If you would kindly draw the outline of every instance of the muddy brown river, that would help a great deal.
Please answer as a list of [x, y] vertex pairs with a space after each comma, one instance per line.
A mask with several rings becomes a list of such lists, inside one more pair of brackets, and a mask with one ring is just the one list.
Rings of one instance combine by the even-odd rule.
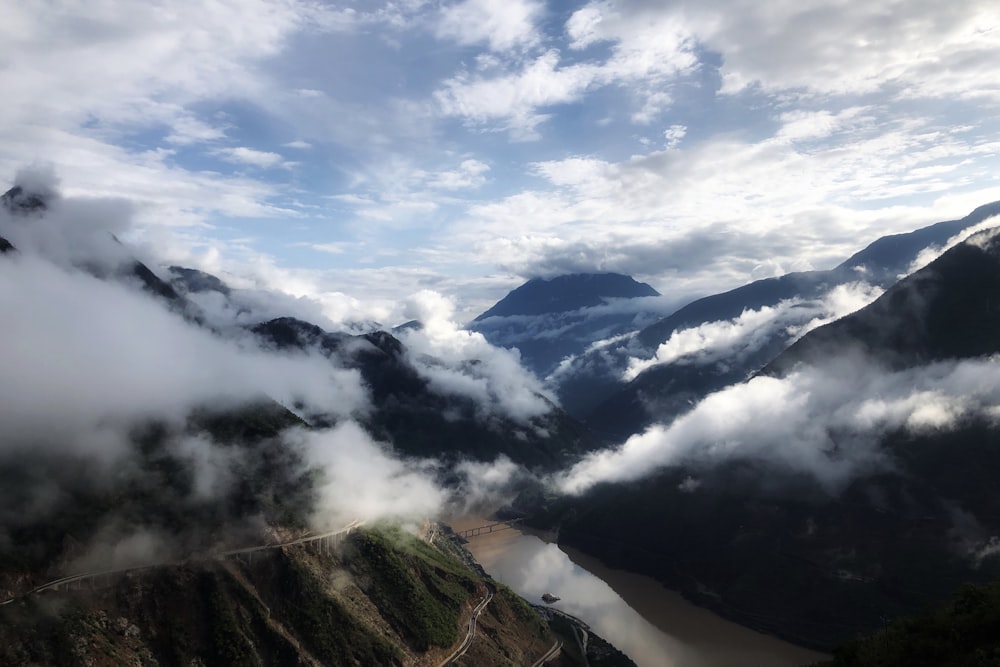
[[[536, 535], [512, 529], [469, 538], [468, 548], [490, 575], [532, 602], [541, 603], [542, 594], [550, 593], [561, 598], [553, 606], [586, 622], [598, 633], [631, 657], [641, 667], [795, 667], [822, 660], [825, 656], [733, 623], [691, 603], [651, 578], [605, 567], [599, 560], [570, 549], [566, 551]], [[482, 517], [466, 517], [448, 522], [456, 531], [492, 522]]]

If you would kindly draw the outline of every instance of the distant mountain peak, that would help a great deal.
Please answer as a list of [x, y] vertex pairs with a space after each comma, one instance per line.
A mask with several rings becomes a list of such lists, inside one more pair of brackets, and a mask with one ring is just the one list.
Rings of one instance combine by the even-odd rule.
[[220, 293], [226, 296], [230, 296], [231, 290], [224, 282], [214, 275], [195, 269], [173, 265], [167, 268], [172, 276], [171, 281], [175, 286], [179, 285], [185, 291], [191, 293], [199, 293], [212, 291]]
[[491, 308], [474, 319], [480, 321], [490, 317], [518, 315], [538, 315], [547, 313], [566, 312], [600, 305], [610, 298], [629, 298], [659, 296], [658, 292], [648, 284], [639, 282], [626, 275], [614, 273], [582, 273], [563, 275], [548, 279], [534, 278], [515, 289]]
[[0, 203], [9, 213], [17, 215], [28, 215], [46, 211], [51, 194], [30, 191], [19, 185], [15, 185], [0, 196]]

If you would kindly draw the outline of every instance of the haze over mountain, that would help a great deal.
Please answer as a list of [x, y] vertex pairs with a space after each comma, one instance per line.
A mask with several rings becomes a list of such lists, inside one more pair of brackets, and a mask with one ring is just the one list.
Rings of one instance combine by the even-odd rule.
[[937, 252], [983, 225], [1000, 212], [999, 202], [979, 207], [963, 219], [934, 224], [913, 232], [881, 238], [830, 270], [794, 273], [754, 282], [731, 291], [698, 299], [644, 328], [592, 343], [592, 349], [577, 357], [565, 359], [549, 382], [565, 407], [607, 439], [624, 438], [657, 421], [667, 421], [710, 392], [747, 378], [808, 330], [860, 308], [903, 275], [932, 259]]
[[615, 563], [653, 574], [706, 604], [747, 623], [825, 648], [856, 633], [877, 628], [880, 616], [913, 612], [929, 602], [943, 602], [963, 580], [989, 581], [1000, 574], [996, 548], [1000, 527], [992, 477], [1000, 464], [995, 447], [1000, 384], [997, 373], [996, 309], [989, 304], [1000, 285], [1000, 249], [995, 228], [970, 236], [854, 314], [812, 330], [769, 365], [761, 375], [713, 393], [673, 420], [652, 427], [616, 448], [594, 453], [557, 479], [560, 487], [583, 496], [552, 502], [547, 520], [560, 524], [560, 539]]
[[[513, 501], [532, 521], [616, 563], [650, 573], [723, 613], [820, 647], [950, 593], [956, 581], [991, 576], [1000, 550], [990, 480], [996, 479], [992, 240], [960, 245], [997, 211], [1000, 198], [1000, 11], [995, 0], [927, 2], [680, 0], [441, 0], [437, 2], [318, 0], [52, 0], [5, 3], [0, 32], [0, 184], [0, 278], [0, 651], [0, 662], [321, 663], [444, 662], [480, 601], [497, 596], [486, 649], [468, 662], [533, 664], [557, 640], [468, 562], [435, 518]], [[169, 572], [93, 583], [107, 592], [34, 590], [37, 584], [98, 566], [150, 563]], [[356, 518], [367, 522], [339, 554], [292, 555], [284, 540], [346, 526]], [[280, 550], [251, 565], [215, 557], [248, 540]], [[175, 624], [143, 591], [192, 613]], [[561, 660], [586, 663], [571, 633]], [[317, 627], [344, 627], [328, 644]], [[131, 622], [102, 618], [103, 604]]]
[[[741, 298], [770, 298], [791, 283], [842, 302], [838, 307], [785, 299], [739, 315], [745, 333], [789, 342], [795, 321], [799, 339], [756, 376], [692, 398], [691, 405], [613, 448], [598, 450], [591, 433], [559, 409], [540, 380], [521, 366], [520, 357], [455, 324], [449, 304], [431, 292], [416, 295], [407, 311], [422, 323], [395, 331], [338, 331], [275, 312], [308, 312], [309, 304], [252, 289], [234, 288], [209, 273], [172, 266], [160, 276], [116, 237], [128, 229], [127, 211], [105, 202], [61, 197], [55, 189], [24, 187], [2, 198], [0, 235], [12, 245], [0, 264], [0, 306], [9, 318], [0, 358], [3, 494], [2, 586], [10, 597], [56, 573], [101, 563], [140, 565], [305, 530], [321, 531], [360, 518], [414, 525], [447, 511], [521, 495], [514, 505], [538, 525], [560, 527], [560, 540], [622, 567], [652, 575], [722, 614], [821, 649], [922, 604], [945, 599], [960, 581], [1000, 575], [995, 546], [1000, 534], [991, 480], [999, 463], [993, 450], [1000, 390], [994, 367], [996, 312], [991, 296], [1000, 288], [1000, 249], [993, 230], [979, 232], [940, 253], [949, 233], [974, 230], [998, 205], [980, 208], [970, 218], [877, 243], [831, 272], [792, 275], [696, 302], [667, 317], [679, 323], [702, 307], [735, 308]], [[549, 315], [577, 317], [580, 330], [659, 298], [631, 279], [576, 276], [556, 283], [557, 292], [597, 285], [561, 311], [535, 286], [550, 314], [487, 316], [481, 322], [523, 317], [546, 326]], [[850, 274], [890, 275], [942, 254], [878, 296], [879, 292], [832, 283]], [[250, 570], [203, 576], [244, 611], [228, 578], [261, 576]], [[823, 324], [856, 295], [873, 302], [849, 316]], [[658, 365], [671, 366], [664, 352], [687, 326], [678, 323], [656, 352]], [[153, 633], [160, 620], [150, 619], [142, 632]], [[713, 349], [701, 339], [693, 351]], [[300, 632], [289, 615], [287, 632]]]
[[583, 353], [593, 342], [634, 330], [655, 318], [667, 306], [657, 291], [648, 285], [619, 274], [575, 274], [546, 279], [533, 279], [514, 290], [468, 325], [468, 329], [481, 333], [493, 345], [518, 350], [522, 364], [541, 378], [548, 376], [564, 358]]
[[[91, 664], [95, 660], [214, 664], [408, 664], [417, 659], [439, 662], [462, 639], [457, 631], [477, 595], [495, 594], [497, 600], [481, 621], [492, 636], [468, 654], [489, 663], [499, 654], [529, 663], [550, 650], [559, 636], [520, 599], [463, 561], [470, 558], [428, 521], [505, 495], [530, 469], [555, 471], [596, 446], [587, 433], [547, 399], [534, 378], [519, 367], [515, 357], [440, 319], [441, 306], [425, 296], [427, 326], [400, 334], [330, 332], [296, 317], [267, 317], [288, 299], [230, 287], [211, 274], [172, 266], [162, 279], [103, 226], [126, 232], [128, 220], [86, 214], [114, 212], [102, 202], [63, 198], [37, 174], [30, 174], [0, 198], [0, 235], [11, 240], [0, 264], [0, 306], [7, 320], [0, 358], [0, 480], [0, 658], [7, 664]], [[35, 587], [63, 575], [83, 573], [90, 593], [56, 596], [60, 610], [51, 612]], [[273, 546], [342, 526], [366, 521], [372, 528], [314, 548]], [[598, 638], [593, 661], [632, 664]], [[219, 555], [247, 545], [264, 545], [253, 559]], [[383, 521], [407, 527], [408, 533], [378, 525]]]
[[[88, 210], [107, 212], [99, 202], [60, 198], [52, 189], [30, 195], [16, 189], [2, 199], [0, 232], [18, 251], [4, 254], [0, 303], [8, 321], [0, 368], [1, 415], [6, 426], [1, 448], [6, 474], [20, 482], [4, 486], [5, 533], [55, 519], [83, 498], [105, 498], [127, 488], [172, 489], [147, 519], [112, 504], [72, 528], [78, 542], [107, 548], [162, 529], [163, 512], [187, 505], [210, 509], [227, 497], [270, 492], [243, 489], [250, 479], [259, 479], [256, 447], [273, 451], [266, 485], [301, 485], [304, 474], [315, 483], [296, 511], [302, 521], [322, 527], [360, 517], [417, 518], [436, 514], [449, 499], [431, 459], [410, 462], [400, 456], [446, 457], [453, 463], [491, 461], [502, 451], [515, 462], [552, 467], [574, 451], [591, 447], [585, 434], [549, 402], [511, 356], [438, 321], [425, 331], [408, 333], [409, 347], [388, 334], [376, 331], [361, 337], [327, 332], [297, 319], [273, 320], [245, 294], [218, 289], [222, 284], [199, 275], [227, 303], [194, 300], [190, 274], [183, 294], [158, 277], [103, 228], [117, 220], [103, 217], [89, 229]], [[432, 353], [450, 335], [491, 356], [465, 357], [457, 346], [449, 344], [446, 359]], [[466, 466], [450, 472], [463, 481], [466, 500], [477, 497], [477, 468]], [[37, 475], [19, 476], [23, 464], [48, 469], [52, 484], [38, 485]], [[208, 416], [233, 412], [234, 425], [205, 429]], [[180, 480], [160, 479], [158, 467], [170, 463]], [[478, 444], [458, 453], [448, 436]], [[248, 435], [249, 452], [227, 443], [234, 437], [241, 443]], [[287, 457], [287, 472], [274, 463], [273, 456]], [[31, 549], [32, 541], [17, 539], [17, 549]], [[259, 414], [248, 422], [241, 416], [245, 410]], [[74, 473], [82, 468], [93, 472], [83, 479]], [[234, 515], [250, 520], [258, 510]], [[131, 473], [107, 477], [115, 469]]]

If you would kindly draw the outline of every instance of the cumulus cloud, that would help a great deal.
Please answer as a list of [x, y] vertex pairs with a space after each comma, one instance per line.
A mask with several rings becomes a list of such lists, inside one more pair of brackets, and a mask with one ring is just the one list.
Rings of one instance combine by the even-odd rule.
[[954, 246], [965, 241], [979, 232], [997, 227], [998, 216], [993, 216], [980, 223], [967, 228], [949, 239], [941, 246], [933, 245], [922, 250], [907, 269], [907, 274], [912, 273], [928, 265]]
[[[490, 464], [463, 463], [448, 476], [462, 487], [456, 492], [441, 481], [446, 472], [438, 461], [402, 459], [387, 444], [374, 441], [356, 421], [373, 409], [360, 374], [315, 351], [283, 352], [261, 348], [243, 327], [289, 305], [289, 300], [253, 290], [181, 291], [184, 297], [196, 300], [210, 328], [188, 321], [121, 275], [93, 271], [94, 263], [111, 247], [122, 262], [130, 261], [127, 247], [113, 239], [88, 212], [102, 202], [59, 197], [51, 178], [31, 173], [21, 181], [26, 186], [51, 185], [50, 207], [0, 218], [0, 234], [17, 236], [20, 250], [0, 260], [0, 307], [7, 321], [0, 353], [0, 466], [31, 460], [37, 479], [6, 489], [0, 513], [0, 546], [10, 547], [11, 531], [32, 521], [49, 520], [67, 504], [134, 484], [146, 491], [153, 505], [136, 517], [131, 502], [98, 515], [93, 526], [79, 528], [89, 543], [73, 549], [71, 567], [82, 569], [135, 566], [188, 555], [185, 550], [210, 548], [206, 542], [245, 543], [268, 531], [264, 511], [273, 504], [307, 513], [314, 530], [332, 529], [354, 520], [388, 519], [409, 522], [435, 517], [447, 509], [504, 497], [519, 469], [506, 458]], [[427, 323], [423, 333], [410, 332], [414, 362], [436, 390], [477, 400], [484, 418], [499, 413], [524, 422], [551, 409], [536, 381], [519, 368], [516, 355], [490, 347], [480, 336], [460, 331], [452, 320], [451, 304], [434, 293], [415, 296], [412, 313]], [[250, 405], [266, 419], [268, 398], [308, 418], [322, 416], [329, 429], [291, 428], [277, 436], [228, 442], [200, 428], [202, 415], [226, 415]], [[225, 527], [218, 536], [197, 533], [201, 523]], [[109, 222], [127, 231], [130, 217], [123, 211]], [[180, 512], [186, 519], [172, 522], [160, 513]]]
[[0, 261], [0, 308], [10, 318], [0, 356], [0, 416], [7, 425], [7, 441], [49, 434], [37, 444], [55, 446], [86, 442], [85, 434], [109, 421], [126, 425], [138, 418], [164, 416], [179, 418], [196, 406], [220, 402], [232, 404], [268, 395], [288, 406], [303, 405], [311, 411], [348, 415], [367, 408], [367, 396], [356, 372], [334, 368], [322, 357], [276, 354], [221, 339], [181, 319], [145, 294], [123, 285], [106, 282], [83, 272], [67, 271], [30, 256], [18, 256]]
[[356, 422], [346, 421], [329, 430], [317, 431], [298, 430], [286, 435], [290, 442], [297, 444], [306, 452], [305, 461], [321, 473], [317, 481], [319, 498], [314, 510], [313, 521], [318, 530], [336, 528], [354, 520], [370, 521], [379, 518], [406, 521], [415, 521], [438, 516], [449, 495], [435, 480], [433, 462], [403, 461], [394, 455], [388, 445], [376, 443]]
[[428, 380], [431, 389], [441, 394], [462, 396], [474, 400], [484, 416], [498, 414], [523, 422], [548, 413], [552, 407], [552, 400], [539, 381], [521, 367], [518, 352], [493, 347], [481, 334], [464, 330], [454, 319], [454, 304], [440, 294], [430, 291], [423, 291], [411, 296], [406, 313], [408, 318], [418, 320], [424, 325], [421, 329], [411, 329], [400, 333], [409, 351], [411, 361], [420, 374]]
[[114, 270], [130, 258], [128, 251], [117, 241], [115, 235], [120, 235], [129, 228], [135, 207], [127, 200], [107, 198], [77, 198], [67, 202], [58, 192], [59, 182], [51, 165], [40, 165], [19, 170], [14, 180], [14, 188], [21, 188], [24, 196], [38, 195], [44, 203], [43, 209], [18, 209], [16, 202], [12, 208], [0, 207], [0, 234], [25, 253], [39, 255], [65, 268], [86, 263], [99, 270], [106, 271]]
[[462, 160], [457, 170], [442, 171], [432, 176], [428, 183], [429, 187], [445, 190], [456, 190], [479, 187], [486, 182], [486, 174], [490, 169], [489, 165], [481, 161], [473, 159]]
[[609, 32], [605, 39], [613, 43], [610, 56], [602, 62], [566, 62], [559, 50], [550, 49], [525, 63], [518, 71], [503, 71], [500, 75], [463, 72], [445, 81], [434, 94], [443, 115], [461, 117], [472, 124], [499, 123], [500, 129], [509, 130], [516, 139], [536, 139], [540, 136], [535, 128], [548, 117], [544, 109], [579, 101], [587, 92], [610, 85], [637, 88], [644, 107], [636, 116], [638, 122], [649, 123], [656, 114], [653, 108], [666, 109], [670, 99], [655, 85], [689, 70], [698, 63], [674, 19], [655, 20], [641, 30], [624, 35]]
[[660, 344], [652, 358], [631, 357], [623, 375], [624, 381], [629, 381], [651, 367], [663, 364], [701, 364], [718, 362], [728, 364], [738, 363], [780, 337], [790, 344], [813, 329], [858, 310], [878, 298], [884, 290], [859, 282], [836, 286], [821, 299], [814, 301], [799, 299], [783, 300], [773, 307], [765, 306], [757, 310], [747, 309], [739, 317], [729, 320], [708, 322], [697, 326], [674, 331], [666, 342]]
[[806, 5], [791, 2], [765, 6], [744, 0], [715, 0], [708, 2], [649, 3], [644, 0], [626, 0], [614, 3], [596, 0], [575, 11], [565, 24], [572, 49], [582, 49], [601, 41], [635, 41], [652, 24], [670, 22], [693, 43], [722, 54], [722, 91], [733, 95], [755, 84], [771, 91], [803, 89], [824, 94], [868, 93], [893, 86], [898, 93], [917, 96], [953, 94], [996, 99], [996, 86], [982, 81], [985, 63], [1000, 50], [1000, 42], [989, 28], [997, 22], [997, 11], [989, 2], [974, 2], [958, 13], [935, 3], [894, 3], [892, 8], [846, 2]]
[[[338, 511], [337, 517], [411, 516], [436, 513], [445, 495], [425, 463], [403, 462], [369, 439], [351, 419], [370, 410], [369, 396], [358, 371], [344, 369], [317, 352], [282, 352], [262, 349], [236, 326], [240, 319], [220, 311], [215, 317], [233, 327], [223, 335], [181, 318], [162, 302], [115, 274], [102, 279], [94, 275], [93, 264], [112, 248], [117, 259], [127, 259], [127, 249], [101, 228], [100, 219], [126, 230], [129, 220], [126, 214], [101, 218], [90, 213], [104, 203], [61, 197], [52, 190], [49, 208], [0, 218], [0, 234], [17, 239], [19, 253], [5, 255], [0, 263], [0, 307], [7, 323], [0, 352], [0, 418], [5, 426], [0, 442], [0, 457], [8, 462], [28, 453], [45, 461], [60, 462], [88, 473], [76, 482], [55, 475], [47, 484], [32, 485], [25, 516], [43, 516], [69, 497], [61, 485], [87, 484], [111, 486], [113, 475], [151, 475], [149, 487], [161, 483], [154, 472], [143, 469], [135, 447], [136, 433], [151, 423], [165, 424], [164, 452], [191, 472], [190, 486], [177, 501], [193, 507], [223, 498], [233, 484], [250, 476], [257, 455], [240, 447], [221, 447], [208, 436], [188, 433], [188, 420], [201, 410], [224, 411], [270, 398], [306, 416], [321, 415], [339, 425], [329, 431], [289, 433], [277, 451], [300, 452], [305, 459], [301, 475], [312, 465], [322, 476], [320, 515]], [[112, 517], [99, 533], [97, 559], [134, 562], [145, 544], [155, 551], [157, 535]], [[258, 312], [280, 306], [252, 292], [236, 303], [251, 303]], [[348, 482], [363, 485], [345, 495]], [[37, 189], [39, 184], [28, 177], [22, 183]]]
[[529, 47], [539, 42], [541, 38], [534, 24], [541, 18], [544, 9], [541, 3], [531, 0], [463, 0], [442, 8], [436, 28], [437, 37], [454, 40], [463, 45], [468, 45], [486, 42], [492, 51], [503, 52], [511, 49]]
[[885, 372], [868, 360], [845, 352], [832, 366], [803, 368], [785, 378], [759, 376], [711, 395], [669, 425], [657, 425], [617, 446], [590, 455], [554, 481], [566, 493], [580, 493], [601, 482], [622, 482], [646, 476], [667, 465], [707, 466], [735, 459], [759, 459], [789, 470], [810, 474], [828, 488], [837, 488], [857, 472], [891, 464], [878, 446], [882, 435], [899, 430], [915, 433], [933, 432], [953, 428], [964, 418], [995, 413], [1000, 398], [1000, 384], [997, 380], [997, 358], [940, 363], [898, 372]]
[[516, 497], [515, 484], [519, 479], [526, 478], [526, 470], [503, 455], [492, 462], [482, 462], [462, 461], [456, 465], [454, 471], [460, 480], [455, 489], [450, 509], [453, 514], [473, 513], [485, 509], [492, 511], [496, 508], [510, 503]]
[[214, 150], [214, 154], [229, 162], [263, 168], [268, 168], [278, 166], [284, 166], [284, 159], [282, 155], [273, 152], [256, 150], [248, 147], [241, 146], [239, 147], [225, 148]]

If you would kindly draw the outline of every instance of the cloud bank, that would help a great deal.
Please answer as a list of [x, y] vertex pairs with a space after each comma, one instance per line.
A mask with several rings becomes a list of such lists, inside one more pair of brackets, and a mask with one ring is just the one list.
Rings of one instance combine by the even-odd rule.
[[648, 368], [664, 364], [701, 364], [712, 363], [737, 364], [781, 336], [788, 345], [815, 328], [861, 309], [879, 297], [883, 291], [866, 283], [859, 282], [836, 286], [817, 302], [798, 299], [783, 300], [773, 307], [765, 306], [758, 310], [747, 309], [738, 317], [731, 320], [709, 322], [693, 327], [674, 331], [668, 340], [658, 346], [655, 356], [647, 359], [631, 357], [622, 379], [629, 382]]
[[538, 380], [521, 366], [517, 352], [491, 346], [481, 334], [465, 330], [454, 319], [454, 306], [448, 299], [434, 292], [424, 291], [411, 296], [406, 312], [408, 317], [422, 322], [422, 328], [406, 330], [400, 334], [409, 351], [411, 362], [421, 375], [428, 380], [430, 388], [440, 394], [461, 396], [476, 401], [483, 416], [499, 414], [523, 423], [548, 413], [552, 409], [553, 399]]
[[879, 449], [880, 437], [898, 430], [915, 433], [952, 429], [965, 418], [979, 416], [993, 420], [1000, 409], [1000, 381], [997, 374], [997, 358], [939, 363], [900, 372], [886, 372], [868, 359], [845, 351], [836, 362], [824, 367], [805, 367], [784, 378], [758, 377], [712, 394], [668, 425], [656, 425], [616, 447], [589, 455], [581, 462], [555, 478], [555, 484], [565, 493], [578, 494], [601, 482], [620, 482], [642, 478], [665, 466], [705, 466], [736, 459], [759, 459], [788, 470], [810, 474], [829, 489], [835, 489], [860, 471], [891, 464]]

